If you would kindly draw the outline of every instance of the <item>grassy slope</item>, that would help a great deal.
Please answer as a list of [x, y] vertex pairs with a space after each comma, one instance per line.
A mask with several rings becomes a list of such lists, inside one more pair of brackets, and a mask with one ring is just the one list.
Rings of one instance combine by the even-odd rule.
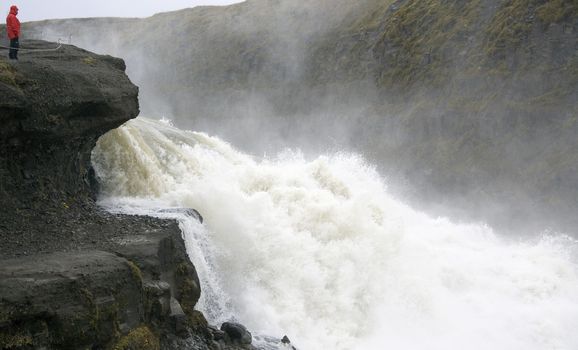
[[[373, 138], [388, 137], [392, 125], [406, 135], [401, 141], [381, 147], [380, 157], [388, 164], [396, 164], [397, 171], [412, 181], [421, 183], [420, 197], [429, 192], [436, 198], [446, 198], [450, 204], [460, 197], [466, 202], [488, 203], [498, 201], [509, 207], [518, 207], [522, 216], [537, 206], [555, 215], [563, 212], [570, 221], [578, 205], [578, 163], [576, 134], [578, 130], [578, 53], [578, 4], [574, 1], [552, 0], [467, 1], [407, 0], [395, 2], [392, 7], [387, 1], [378, 2], [374, 11], [346, 26], [345, 30], [322, 39], [316, 46], [310, 71], [317, 72], [313, 84], [370, 77], [383, 92], [383, 116], [390, 110], [402, 111], [385, 123]], [[350, 51], [342, 60], [340, 49], [346, 45]], [[471, 208], [475, 204], [463, 203]]]

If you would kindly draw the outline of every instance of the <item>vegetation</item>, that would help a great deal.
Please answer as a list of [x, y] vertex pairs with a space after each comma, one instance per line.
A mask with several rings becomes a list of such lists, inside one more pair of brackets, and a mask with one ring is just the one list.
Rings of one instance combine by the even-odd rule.
[[32, 337], [28, 332], [17, 329], [9, 331], [4, 331], [0, 332], [0, 349], [18, 349], [25, 348], [33, 345], [33, 341]]
[[502, 5], [500, 9], [493, 18], [486, 30], [486, 54], [489, 56], [502, 55], [501, 58], [505, 56], [505, 50], [517, 50], [526, 39], [532, 27], [532, 14], [535, 10], [535, 0], [508, 0]]
[[0, 62], [0, 82], [8, 84], [14, 86], [16, 85], [16, 77], [14, 68], [9, 64], [5, 62]]
[[[568, 147], [575, 144], [576, 116], [578, 93], [578, 59], [575, 54], [577, 6], [575, 1], [537, 0], [477, 1], [408, 0], [397, 2], [386, 10], [379, 7], [345, 27], [347, 31], [325, 38], [314, 52], [311, 72], [318, 72], [314, 79], [319, 83], [347, 81], [372, 77], [388, 99], [382, 110], [391, 120], [385, 125], [398, 125], [393, 134], [407, 135], [404, 142], [390, 143], [386, 147], [373, 144], [361, 147], [378, 148], [381, 160], [386, 164], [395, 163], [403, 177], [408, 177], [413, 184], [426, 186], [428, 194], [438, 189], [444, 197], [471, 198], [476, 203], [493, 200], [522, 207], [519, 202], [532, 196], [535, 206], [556, 213], [568, 212], [568, 208], [578, 208], [577, 190], [570, 190], [575, 177], [569, 175], [578, 162]], [[365, 137], [375, 139], [390, 134], [390, 127], [384, 127], [383, 133]], [[550, 27], [555, 22], [561, 30]], [[342, 59], [344, 50], [350, 57]]]
[[189, 264], [185, 263], [180, 263], [177, 267], [175, 273], [175, 279], [177, 280], [177, 284], [179, 300], [184, 312], [190, 317], [195, 313], [194, 307], [198, 299], [199, 287], [196, 282], [190, 277], [194, 275]]
[[160, 342], [158, 336], [153, 333], [147, 326], [143, 325], [133, 330], [119, 340], [117, 344], [113, 346], [113, 350], [160, 350]]
[[578, 3], [574, 0], [549, 0], [544, 3], [537, 8], [537, 13], [538, 17], [544, 24], [559, 23], [559, 22], [574, 19], [576, 19], [578, 15]]
[[142, 285], [143, 281], [143, 277], [142, 272], [138, 266], [133, 262], [129, 260], [127, 260], [127, 264], [129, 267], [131, 271], [131, 273], [135, 281], [138, 285]]
[[438, 84], [447, 83], [455, 66], [459, 65], [465, 55], [459, 53], [468, 50], [468, 40], [478, 29], [480, 25], [480, 0], [467, 1], [413, 0], [403, 3], [385, 22], [383, 31], [378, 39], [376, 50], [382, 52], [383, 59], [386, 64], [378, 73], [378, 81], [380, 85], [402, 84], [410, 84], [417, 81]]
[[86, 57], [82, 59], [82, 62], [88, 65], [90, 65], [92, 66], [96, 64], [96, 59], [93, 57]]

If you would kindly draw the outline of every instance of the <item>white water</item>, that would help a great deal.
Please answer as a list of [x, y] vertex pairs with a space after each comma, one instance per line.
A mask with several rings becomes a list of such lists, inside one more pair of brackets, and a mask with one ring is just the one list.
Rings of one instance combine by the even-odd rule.
[[108, 134], [100, 140], [93, 154], [93, 161], [104, 186], [105, 204], [142, 212], [159, 207], [195, 207], [205, 218], [204, 228], [190, 218], [180, 217], [190, 256], [199, 270], [204, 295], [199, 307], [216, 323], [234, 316], [254, 333], [281, 336], [285, 334], [301, 349], [393, 349], [578, 350], [578, 274], [574, 258], [577, 245], [572, 239], [547, 237], [538, 242], [509, 242], [496, 236], [489, 228], [477, 225], [456, 225], [444, 219], [434, 219], [413, 210], [389, 195], [381, 177], [359, 157], [339, 153], [307, 161], [298, 153], [287, 152], [274, 159], [256, 159], [235, 150], [224, 142], [201, 133], [181, 131], [163, 122], [139, 118]]

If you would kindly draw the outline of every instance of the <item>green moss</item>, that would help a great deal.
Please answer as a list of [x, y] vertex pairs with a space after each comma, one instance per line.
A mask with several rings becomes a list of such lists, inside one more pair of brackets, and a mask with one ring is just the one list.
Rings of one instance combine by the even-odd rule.
[[14, 68], [10, 65], [9, 64], [4, 62], [0, 62], [0, 82], [15, 86], [16, 84], [16, 76]]
[[427, 81], [437, 85], [447, 82], [450, 70], [454, 69], [455, 63], [453, 59], [457, 52], [463, 50], [468, 37], [474, 34], [478, 26], [480, 1], [476, 0], [464, 2], [451, 2], [439, 0], [412, 0], [404, 3], [387, 19], [380, 39], [382, 50], [390, 53], [386, 53], [385, 59], [389, 66], [380, 73], [379, 82], [383, 85], [395, 84], [408, 85], [417, 81]]
[[188, 316], [189, 321], [192, 328], [197, 329], [205, 329], [209, 326], [208, 322], [202, 312], [195, 310], [193, 310]]
[[127, 260], [127, 265], [128, 265], [135, 280], [139, 285], [142, 285], [143, 281], [143, 277], [142, 272], [140, 269], [134, 262]]
[[72, 320], [72, 324], [79, 324], [88, 323], [89, 328], [84, 329], [82, 328], [78, 329], [80, 338], [92, 337], [95, 336], [99, 339], [105, 340], [116, 339], [120, 336], [119, 329], [119, 322], [118, 318], [119, 310], [119, 305], [115, 302], [99, 306], [96, 302], [95, 298], [92, 292], [86, 288], [80, 288], [79, 291], [84, 301], [86, 308], [86, 313], [76, 315], [77, 319], [76, 321]]
[[191, 277], [192, 273], [188, 264], [186, 263], [182, 263], [177, 266], [176, 270], [176, 274], [178, 297], [180, 303], [182, 307], [184, 312], [189, 316], [193, 314], [194, 310], [195, 303], [198, 298], [198, 291], [199, 289], [197, 284]]
[[488, 96], [481, 96], [477, 99], [473, 99], [470, 97], [466, 97], [458, 96], [448, 99], [447, 105], [450, 110], [454, 111], [470, 113], [479, 113], [485, 110], [496, 98], [495, 94], [492, 94]]
[[143, 325], [133, 330], [119, 340], [112, 348], [115, 350], [160, 350], [160, 344], [158, 336], [153, 333], [148, 327]]
[[33, 345], [33, 340], [30, 334], [21, 330], [13, 330], [15, 331], [8, 332], [4, 331], [0, 331], [0, 349], [17, 349], [25, 346], [29, 346]]
[[538, 0], [508, 0], [499, 8], [486, 30], [486, 35], [485, 52], [488, 57], [496, 58], [504, 58], [506, 50], [514, 50], [521, 46], [530, 31], [532, 24], [528, 19], [531, 18], [532, 13]]
[[95, 65], [97, 61], [96, 60], [94, 57], [86, 57], [82, 59], [82, 62], [85, 64], [93, 66]]
[[345, 28], [343, 32], [357, 32], [377, 29], [381, 24], [386, 14], [394, 0], [375, 0], [375, 1], [367, 3], [367, 6], [358, 10], [357, 14], [350, 23], [346, 23], [341, 26]]
[[[378, 57], [375, 75], [379, 85], [405, 90], [418, 84], [423, 87], [439, 87], [450, 83], [464, 72], [474, 72], [473, 76], [482, 77], [488, 74], [506, 78], [522, 71], [546, 71], [556, 64], [551, 61], [544, 62], [536, 51], [549, 49], [533, 34], [538, 23], [546, 24], [563, 22], [578, 17], [578, 3], [574, 0], [504, 0], [492, 14], [482, 1], [407, 0], [387, 10], [375, 5], [372, 12], [361, 19], [351, 23], [358, 29], [349, 29], [350, 33], [374, 31], [379, 36], [374, 46], [358, 46], [364, 41], [356, 39], [355, 34], [351, 34], [350, 39], [359, 41], [354, 47], [347, 47], [351, 58], [343, 60], [339, 56], [335, 57], [341, 66], [336, 71], [344, 71], [357, 78], [363, 78], [365, 69], [362, 64], [355, 70], [355, 62], [364, 57], [364, 53], [373, 50], [374, 57]], [[339, 44], [339, 40], [333, 40], [324, 50]], [[326, 57], [317, 61], [323, 70], [323, 61], [329, 61]], [[336, 74], [328, 70], [327, 75]]]
[[538, 7], [536, 12], [540, 20], [545, 24], [557, 23], [570, 18], [576, 18], [578, 15], [578, 3], [574, 0], [551, 0]]

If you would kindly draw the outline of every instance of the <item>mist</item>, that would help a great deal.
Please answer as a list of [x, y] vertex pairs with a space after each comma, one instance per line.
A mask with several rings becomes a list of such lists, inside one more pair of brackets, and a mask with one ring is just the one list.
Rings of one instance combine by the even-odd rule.
[[[129, 76], [140, 88], [141, 116], [169, 118], [180, 128], [207, 132], [227, 140], [237, 147], [258, 157], [268, 157], [286, 149], [298, 149], [306, 156], [314, 157], [321, 153], [356, 152], [377, 165], [387, 180], [390, 190], [419, 208], [436, 215], [449, 216], [456, 220], [489, 222], [509, 234], [538, 235], [549, 229], [570, 231], [575, 225], [573, 192], [565, 191], [578, 181], [570, 167], [561, 162], [559, 175], [547, 176], [542, 169], [576, 145], [572, 138], [576, 125], [562, 131], [564, 142], [552, 143], [560, 132], [556, 125], [543, 122], [572, 112], [563, 106], [553, 109], [518, 110], [516, 100], [543, 93], [535, 89], [541, 76], [532, 72], [519, 74], [515, 78], [492, 75], [471, 78], [472, 63], [462, 52], [476, 52], [487, 44], [484, 38], [472, 36], [455, 44], [449, 40], [416, 56], [401, 56], [394, 37], [387, 41], [377, 39], [387, 28], [387, 22], [376, 22], [375, 18], [392, 16], [397, 9], [371, 0], [353, 2], [340, 0], [311, 2], [300, 1], [252, 0], [225, 7], [203, 7], [156, 15], [146, 19], [101, 19], [61, 20], [28, 24], [28, 36], [53, 41], [60, 39], [93, 51], [125, 58]], [[445, 64], [438, 74], [445, 77], [441, 85], [417, 83], [411, 91], [402, 84], [389, 85], [390, 75], [407, 66], [426, 77], [438, 60]], [[519, 135], [520, 126], [533, 129]], [[496, 97], [494, 87], [507, 93]], [[364, 28], [364, 32], [350, 31], [357, 26]], [[360, 25], [362, 19], [370, 22]], [[350, 57], [356, 51], [355, 61]]]
[[166, 12], [207, 5], [221, 6], [239, 2], [241, 0], [177, 0], [163, 1], [147, 0], [139, 1], [138, 6], [131, 2], [123, 1], [102, 0], [98, 2], [82, 2], [71, 0], [58, 0], [47, 2], [42, 2], [30, 0], [21, 0], [15, 3], [20, 9], [19, 17], [23, 22], [51, 19], [74, 18], [107, 17], [148, 17], [161, 12]]
[[[329, 142], [329, 147], [349, 148], [351, 139], [358, 139], [356, 127], [368, 114], [379, 94], [371, 80], [353, 82], [350, 86], [304, 86], [303, 82], [309, 79], [308, 49], [317, 39], [343, 22], [345, 16], [362, 8], [367, 1], [353, 4], [343, 0], [338, 8], [333, 1], [322, 1], [312, 5], [299, 2], [278, 1], [250, 2], [222, 8], [204, 8], [184, 10], [176, 13], [156, 15], [149, 19], [104, 19], [64, 20], [31, 23], [29, 36], [54, 41], [60, 40], [94, 51], [124, 58], [127, 62], [127, 73], [141, 89], [141, 115], [161, 116], [172, 120], [181, 127], [210, 132], [224, 137], [240, 147], [253, 152], [275, 152], [287, 147], [298, 147], [315, 152]], [[238, 57], [219, 58], [219, 52], [237, 49], [243, 51]], [[150, 29], [155, 28], [166, 28], [167, 35]], [[172, 39], [170, 43], [163, 43], [164, 36]], [[311, 130], [316, 130], [316, 139], [311, 137]], [[179, 30], [191, 34], [181, 36]], [[208, 23], [197, 24], [203, 19]], [[263, 136], [255, 139], [254, 134]]]

